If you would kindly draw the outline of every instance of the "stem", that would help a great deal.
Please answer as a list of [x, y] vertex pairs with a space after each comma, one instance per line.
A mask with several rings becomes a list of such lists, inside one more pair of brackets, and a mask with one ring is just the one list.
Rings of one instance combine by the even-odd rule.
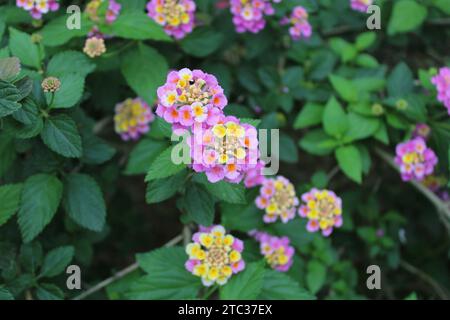
[[[117, 280], [138, 269], [139, 267], [138, 263], [136, 262], [131, 265], [123, 269], [112, 276], [102, 281], [96, 285], [77, 296], [72, 300], [79, 300], [83, 299], [100, 290]], [[183, 239], [182, 235], [179, 235], [174, 238], [165, 244], [163, 247], [170, 247], [175, 245]]]
[[55, 95], [55, 94], [53, 91], [51, 94], [50, 104], [49, 102], [48, 109], [51, 109], [54, 101]]
[[218, 286], [214, 285], [208, 289], [202, 298], [204, 300], [206, 300], [216, 291], [217, 287]]

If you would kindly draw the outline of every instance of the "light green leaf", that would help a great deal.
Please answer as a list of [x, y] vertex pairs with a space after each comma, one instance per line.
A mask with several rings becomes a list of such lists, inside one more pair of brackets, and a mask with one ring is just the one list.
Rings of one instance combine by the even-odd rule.
[[245, 193], [245, 189], [243, 185], [223, 181], [219, 181], [215, 183], [210, 183], [204, 174], [200, 174], [195, 176], [195, 181], [201, 183], [205, 188], [208, 192], [219, 199], [229, 203], [240, 204], [246, 204]]
[[21, 70], [20, 61], [17, 57], [10, 57], [6, 58], [0, 59], [0, 80], [10, 80], [17, 76]]
[[60, 78], [67, 74], [71, 73], [75, 73], [79, 74], [83, 77], [90, 73], [95, 69], [95, 65], [87, 56], [80, 52], [76, 51], [64, 51], [54, 55], [48, 64], [46, 72], [48, 76], [52, 76]]
[[347, 116], [341, 105], [339, 103], [334, 97], [331, 97], [327, 103], [323, 115], [323, 126], [326, 133], [339, 139], [347, 131], [348, 127], [348, 121]]
[[261, 294], [259, 295], [258, 299], [267, 300], [315, 300], [315, 297], [304, 288], [301, 287], [298, 282], [286, 274], [273, 270], [266, 270], [264, 276], [264, 280]]
[[188, 257], [183, 248], [179, 247], [172, 247], [170, 248], [160, 248], [147, 253], [137, 255], [137, 260], [140, 267], [149, 274], [139, 279], [131, 286], [130, 292], [126, 295], [131, 299], [144, 300], [152, 299], [195, 299], [201, 286], [200, 278], [194, 276], [185, 269], [184, 265]]
[[361, 155], [357, 147], [352, 145], [340, 147], [336, 150], [335, 155], [339, 165], [342, 170], [349, 178], [358, 183], [362, 183], [362, 162]]
[[264, 264], [261, 260], [260, 262], [249, 263], [244, 270], [230, 278], [227, 284], [221, 287], [220, 288], [220, 300], [252, 300], [257, 298], [261, 294], [263, 286], [264, 276], [266, 271], [264, 268]]
[[58, 207], [62, 196], [63, 186], [61, 182], [54, 176], [46, 174], [38, 174], [28, 178], [24, 184], [21, 199], [21, 203], [18, 215], [18, 222], [24, 242], [28, 242], [34, 239], [51, 221]]
[[397, 64], [388, 77], [387, 82], [387, 88], [389, 96], [394, 97], [404, 97], [413, 91], [414, 81], [412, 72], [408, 66], [402, 62]]
[[308, 271], [307, 270], [306, 281], [307, 285], [310, 291], [314, 294], [318, 292], [321, 289], [325, 282], [326, 276], [326, 268], [322, 263], [317, 260], [312, 260], [308, 263], [307, 267]]
[[41, 133], [42, 141], [53, 151], [66, 157], [73, 158], [79, 158], [82, 154], [81, 138], [79, 134], [75, 123], [72, 118], [64, 114], [60, 114], [55, 116], [47, 118], [45, 121], [44, 128]]
[[338, 92], [342, 99], [343, 99], [348, 102], [353, 102], [357, 101], [358, 97], [358, 92], [352, 82], [352, 81], [346, 79], [342, 77], [335, 75], [330, 75], [329, 78], [336, 92]]
[[331, 137], [326, 134], [322, 129], [317, 129], [311, 131], [304, 135], [302, 139], [299, 142], [299, 146], [306, 151], [314, 155], [322, 156], [331, 153], [338, 144], [338, 142]]
[[157, 88], [165, 82], [165, 78], [168, 71], [168, 66], [165, 58], [154, 49], [146, 45], [140, 44], [137, 49], [135, 49], [126, 54], [122, 62], [121, 70], [129, 86], [135, 91], [137, 95], [144, 99], [148, 104], [153, 104], [156, 98], [156, 94]]
[[181, 42], [181, 48], [187, 53], [193, 56], [198, 57], [205, 57], [211, 54], [217, 50], [221, 45], [224, 39], [223, 34], [215, 31], [213, 29], [204, 27], [195, 28], [193, 32], [186, 36]]
[[347, 142], [364, 139], [370, 137], [377, 132], [381, 122], [379, 119], [371, 117], [362, 116], [356, 113], [350, 112], [348, 115], [349, 130], [345, 134], [344, 140]]
[[392, 12], [388, 26], [388, 34], [391, 35], [412, 31], [422, 25], [427, 15], [427, 8], [414, 0], [400, 0], [395, 2], [393, 8]]
[[139, 11], [133, 11], [121, 14], [120, 14], [116, 21], [111, 25], [111, 30], [114, 35], [127, 39], [144, 40], [151, 39], [149, 40], [169, 41], [173, 40], [165, 32], [162, 27], [149, 17], [143, 12]]
[[62, 45], [66, 43], [72, 39], [76, 37], [82, 37], [86, 36], [93, 26], [93, 22], [89, 19], [86, 14], [82, 14], [80, 23], [81, 29], [68, 29], [67, 26], [68, 16], [64, 15], [50, 20], [39, 32], [42, 37], [42, 43], [46, 46], [53, 47]]
[[20, 203], [20, 199], [22, 188], [22, 184], [11, 184], [7, 185], [0, 186], [0, 226], [6, 223], [16, 212], [19, 208]]
[[172, 159], [172, 151], [177, 145], [168, 148], [159, 155], [152, 163], [147, 173], [145, 180], [146, 182], [151, 180], [163, 178], [171, 176], [177, 173], [186, 167], [186, 164], [182, 163], [178, 164], [175, 164]]
[[53, 277], [62, 273], [72, 260], [74, 255], [74, 247], [70, 246], [62, 246], [52, 250], [45, 256], [39, 277]]
[[13, 28], [9, 28], [10, 36], [9, 48], [10, 48], [12, 55], [18, 57], [23, 65], [30, 66], [40, 70], [41, 66], [41, 61], [44, 57], [44, 53], [40, 49], [38, 45], [32, 42], [31, 36], [26, 33], [17, 30]]
[[357, 49], [360, 51], [362, 51], [368, 48], [375, 42], [376, 38], [376, 33], [374, 32], [366, 32], [362, 33], [357, 36], [355, 44]]
[[61, 76], [59, 79], [61, 83], [59, 90], [54, 93], [54, 99], [51, 103], [52, 97], [52, 93], [45, 93], [46, 99], [48, 104], [52, 103], [50, 107], [54, 109], [57, 108], [70, 108], [77, 104], [81, 98], [83, 94], [84, 86], [84, 76], [80, 74], [73, 73], [69, 73]]
[[84, 174], [77, 174], [73, 173], [68, 175], [65, 182], [64, 195], [64, 206], [70, 217], [78, 224], [90, 230], [98, 232], [102, 231], [105, 223], [106, 213], [106, 207], [102, 192], [96, 181], [88, 175]]
[[293, 125], [294, 129], [300, 129], [319, 124], [322, 120], [324, 110], [324, 106], [313, 102], [308, 102], [302, 109], [297, 116], [295, 120]]
[[281, 133], [279, 143], [280, 143], [279, 148], [280, 146], [280, 156], [279, 154], [280, 160], [281, 160], [288, 163], [294, 163], [298, 162], [298, 153], [296, 144], [292, 138], [288, 135], [283, 133]]

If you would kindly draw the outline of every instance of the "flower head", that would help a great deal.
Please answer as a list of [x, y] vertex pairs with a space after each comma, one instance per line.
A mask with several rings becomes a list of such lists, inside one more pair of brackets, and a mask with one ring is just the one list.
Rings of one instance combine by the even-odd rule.
[[301, 6], [296, 6], [289, 17], [282, 19], [281, 24], [290, 24], [289, 30], [289, 34], [293, 40], [298, 40], [302, 38], [309, 38], [312, 33], [312, 28], [308, 21], [308, 14], [306, 9]]
[[421, 136], [397, 145], [395, 161], [397, 165], [399, 165], [402, 178], [405, 182], [413, 179], [421, 181], [427, 176], [433, 173], [435, 165], [437, 164], [438, 160], [433, 150], [427, 147], [425, 140]]
[[301, 198], [304, 203], [300, 207], [298, 211], [299, 216], [309, 219], [307, 226], [307, 230], [310, 232], [315, 232], [321, 229], [323, 236], [329, 236], [332, 232], [334, 228], [339, 227], [343, 224], [342, 215], [342, 201], [333, 191], [325, 190], [319, 190], [314, 188], [308, 192], [303, 194]]
[[154, 116], [150, 108], [146, 102], [139, 98], [131, 99], [130, 98], [116, 105], [115, 110], [114, 123], [115, 121], [115, 130], [121, 137], [124, 141], [131, 139], [136, 140], [143, 134], [149, 131], [149, 124], [154, 120]]
[[268, 233], [256, 231], [249, 232], [260, 244], [260, 252], [265, 258], [268, 264], [274, 269], [281, 272], [287, 272], [293, 263], [293, 257], [295, 253], [294, 247], [290, 246], [290, 241], [288, 237], [280, 237], [272, 236]]
[[48, 92], [52, 93], [58, 91], [60, 87], [61, 83], [59, 79], [55, 77], [47, 77], [42, 81], [41, 86], [44, 92]]
[[289, 180], [281, 176], [279, 176], [274, 179], [266, 179], [264, 180], [260, 189], [260, 194], [255, 201], [257, 208], [266, 210], [263, 218], [264, 222], [268, 223], [275, 222], [279, 217], [283, 223], [285, 223], [294, 218], [296, 209], [299, 203], [299, 201], [296, 195], [294, 186], [289, 181]]
[[210, 126], [216, 124], [222, 114], [222, 109], [227, 105], [227, 100], [215, 76], [205, 73], [200, 70], [192, 70], [185, 68], [178, 71], [173, 71], [168, 74], [166, 83], [157, 89], [158, 101], [157, 114], [168, 122], [181, 128], [190, 129], [193, 124], [206, 124]]
[[59, 4], [57, 0], [16, 0], [16, 6], [30, 12], [31, 16], [35, 19], [41, 19], [43, 14], [45, 14], [51, 11], [57, 11], [59, 8]]
[[[107, 24], [111, 24], [116, 21], [120, 13], [122, 7], [120, 3], [116, 2], [116, 0], [90, 0], [86, 6], [85, 11], [91, 21], [95, 23], [88, 34], [88, 37], [106, 38], [110, 37], [105, 35], [101, 33], [97, 24], [103, 21]], [[100, 16], [99, 13], [101, 7], [106, 1], [105, 10], [104, 16]]]
[[442, 188], [446, 186], [447, 184], [447, 180], [445, 176], [432, 174], [432, 175], [427, 176], [422, 180], [422, 184], [432, 191], [436, 193]]
[[352, 9], [358, 11], [363, 12], [365, 13], [370, 5], [372, 5], [373, 1], [374, 0], [350, 0], [350, 4]]
[[244, 184], [246, 188], [251, 188], [260, 185], [264, 182], [264, 178], [263, 171], [265, 165], [265, 161], [259, 160], [255, 167], [248, 170], [247, 171], [244, 180]]
[[439, 73], [432, 78], [431, 81], [435, 86], [437, 90], [438, 95], [437, 96], [438, 101], [442, 102], [447, 109], [448, 111], [449, 116], [450, 114], [450, 68], [448, 67], [444, 67], [439, 70]]
[[233, 16], [233, 22], [238, 33], [242, 33], [247, 32], [257, 33], [263, 29], [264, 29], [266, 22], [264, 18], [265, 15], [274, 15], [274, 9], [272, 5], [270, 0], [230, 0], [230, 10]]
[[196, 8], [195, 2], [191, 0], [151, 0], [147, 5], [148, 14], [154, 21], [163, 26], [166, 33], [176, 39], [180, 39], [193, 30], [194, 24], [194, 16]]
[[420, 123], [415, 126], [412, 136], [414, 137], [412, 138], [420, 137], [424, 139], [425, 140], [427, 140], [431, 132], [431, 128], [426, 124], [422, 123]]
[[194, 275], [200, 277], [204, 286], [210, 286], [216, 283], [219, 285], [224, 285], [232, 275], [241, 271], [245, 268], [245, 264], [240, 253], [243, 251], [244, 245], [242, 241], [226, 233], [225, 229], [219, 225], [206, 228], [201, 226], [199, 232], [195, 233], [192, 238], [193, 242], [186, 246], [186, 252], [189, 257], [185, 265], [186, 269]]
[[194, 133], [191, 144], [191, 155], [193, 162], [192, 168], [198, 172], [205, 172], [208, 179], [212, 183], [223, 180], [233, 183], [239, 183], [245, 176], [248, 171], [257, 167], [259, 154], [257, 134], [256, 129], [252, 126], [248, 124], [242, 124], [237, 118], [230, 116], [226, 117], [222, 115], [216, 124], [205, 129], [199, 126], [193, 129]]
[[92, 37], [86, 40], [83, 50], [89, 57], [93, 58], [101, 55], [106, 52], [106, 46], [105, 48], [104, 38]]

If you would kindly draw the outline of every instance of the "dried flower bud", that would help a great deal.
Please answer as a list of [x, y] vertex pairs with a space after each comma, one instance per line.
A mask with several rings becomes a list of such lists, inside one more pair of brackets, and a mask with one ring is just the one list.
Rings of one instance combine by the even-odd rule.
[[33, 33], [31, 36], [31, 40], [33, 43], [37, 43], [36, 44], [41, 42], [43, 38], [41, 34], [37, 33]]
[[93, 37], [86, 39], [85, 45], [83, 50], [89, 57], [93, 58], [101, 55], [106, 52], [106, 49], [104, 41], [102, 38]]
[[61, 83], [59, 79], [55, 77], [48, 77], [43, 80], [41, 85], [44, 92], [55, 92], [59, 90]]

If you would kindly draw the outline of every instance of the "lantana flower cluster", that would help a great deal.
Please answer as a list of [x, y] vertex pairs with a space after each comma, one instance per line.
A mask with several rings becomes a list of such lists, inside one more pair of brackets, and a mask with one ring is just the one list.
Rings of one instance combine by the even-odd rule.
[[152, 0], [147, 3], [148, 16], [152, 18], [156, 23], [160, 24], [168, 35], [172, 36], [176, 39], [180, 39], [184, 37], [194, 29], [194, 18], [196, 7], [195, 2], [191, 0]]
[[433, 150], [427, 147], [425, 140], [421, 136], [397, 145], [395, 161], [398, 166], [399, 164], [401, 175], [403, 181], [417, 180], [421, 181], [427, 176], [433, 173], [434, 168], [438, 161], [437, 157]]
[[342, 200], [332, 191], [313, 188], [308, 192], [303, 194], [301, 198], [304, 203], [301, 205], [298, 211], [300, 217], [309, 219], [307, 226], [307, 231], [312, 232], [316, 232], [321, 230], [323, 236], [329, 236], [335, 228], [341, 227], [343, 223], [342, 214]]
[[186, 246], [186, 252], [189, 258], [185, 264], [186, 269], [194, 275], [200, 277], [204, 286], [210, 286], [214, 284], [222, 285], [226, 284], [229, 278], [233, 275], [241, 271], [245, 268], [245, 263], [241, 254], [244, 248], [243, 242], [234, 236], [227, 234], [223, 226], [217, 225], [208, 228], [201, 226], [199, 232], [195, 233], [192, 238], [192, 242]]
[[271, 223], [276, 221], [279, 219], [284, 223], [285, 223], [294, 218], [297, 207], [299, 204], [299, 200], [296, 196], [295, 189], [292, 183], [284, 177], [279, 176], [275, 178], [266, 178], [263, 182], [260, 189], [260, 195], [255, 199], [256, 206], [260, 209], [264, 209], [265, 213], [263, 219], [265, 223]]
[[289, 17], [285, 17], [281, 22], [282, 25], [290, 25], [289, 29], [289, 33], [292, 39], [296, 41], [302, 38], [309, 38], [312, 33], [312, 28], [308, 20], [308, 14], [305, 8], [301, 6], [296, 6]]
[[35, 19], [41, 19], [43, 14], [45, 14], [52, 11], [57, 11], [59, 8], [59, 4], [57, 0], [16, 0], [16, 3], [17, 7], [22, 8], [25, 10], [30, 12], [31, 16]]
[[154, 116], [148, 104], [140, 98], [132, 99], [130, 98], [116, 105], [115, 110], [114, 123], [115, 121], [115, 131], [120, 135], [123, 140], [136, 140], [143, 134], [148, 132], [150, 128], [150, 123], [154, 120]]
[[293, 257], [295, 253], [294, 247], [290, 246], [290, 241], [288, 237], [279, 237], [273, 236], [267, 233], [258, 231], [251, 231], [249, 234], [255, 238], [260, 244], [260, 252], [265, 258], [265, 259], [272, 269], [282, 272], [287, 272], [293, 264]]
[[[232, 20], [235, 26], [236, 32], [241, 33], [247, 32], [256, 33], [260, 31], [265, 28], [266, 23], [265, 16], [273, 15], [275, 11], [270, 0], [230, 0], [230, 10], [233, 16]], [[274, 1], [273, 2], [277, 3], [282, 0]]]
[[450, 114], [450, 68], [448, 67], [444, 67], [439, 70], [439, 73], [432, 78], [431, 81], [435, 86], [437, 90], [438, 95], [437, 96], [438, 101], [442, 102], [447, 109], [449, 116]]
[[421, 137], [422, 138], [426, 141], [429, 137], [431, 133], [431, 129], [427, 124], [423, 123], [418, 123], [420, 124], [416, 124], [412, 134], [413, 138]]
[[373, 4], [373, 0], [350, 0], [350, 5], [352, 9], [357, 11], [364, 12], [364, 13], [367, 12], [368, 7]]
[[[100, 23], [102, 21], [102, 17], [99, 16], [99, 9], [102, 4], [106, 1], [108, 2], [106, 12], [104, 18], [104, 22], [107, 24], [111, 24], [116, 21], [120, 13], [122, 5], [114, 0], [91, 0], [86, 6], [85, 10], [90, 20], [96, 23]], [[102, 34], [99, 30], [98, 26], [94, 25], [90, 31], [87, 37], [107, 38], [108, 36]]]

